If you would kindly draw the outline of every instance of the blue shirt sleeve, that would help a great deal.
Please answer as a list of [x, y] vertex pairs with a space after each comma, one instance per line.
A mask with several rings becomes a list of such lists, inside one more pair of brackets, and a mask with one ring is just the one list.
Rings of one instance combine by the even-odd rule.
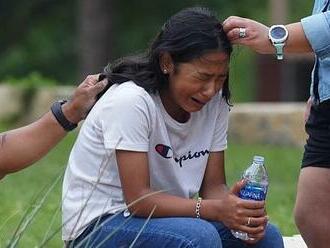
[[316, 55], [321, 59], [330, 56], [330, 10], [325, 12], [321, 13], [310, 16], [302, 19], [301, 21], [305, 34], [313, 49]]

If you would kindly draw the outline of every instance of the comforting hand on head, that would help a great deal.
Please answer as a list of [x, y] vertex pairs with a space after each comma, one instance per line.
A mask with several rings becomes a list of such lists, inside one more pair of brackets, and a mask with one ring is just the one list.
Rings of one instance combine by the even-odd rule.
[[274, 48], [270, 42], [268, 36], [268, 32], [269, 28], [262, 24], [253, 20], [236, 16], [230, 16], [223, 22], [223, 26], [224, 30], [227, 34], [229, 40], [234, 44], [246, 45], [252, 48], [256, 51], [260, 53], [268, 54], [274, 52]]

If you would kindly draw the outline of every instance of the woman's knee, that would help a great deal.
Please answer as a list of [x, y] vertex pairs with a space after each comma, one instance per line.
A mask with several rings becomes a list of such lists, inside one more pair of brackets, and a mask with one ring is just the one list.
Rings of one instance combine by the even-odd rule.
[[294, 210], [294, 219], [296, 224], [298, 228], [299, 229], [304, 228], [304, 227], [308, 221], [308, 216], [309, 216], [304, 209], [304, 207], [299, 204], [296, 203]]
[[222, 248], [222, 245], [219, 233], [218, 233], [216, 228], [210, 223], [204, 220], [194, 220], [194, 224], [187, 227], [186, 238], [187, 238], [191, 241], [192, 247], [207, 247]]
[[273, 224], [269, 223], [268, 225], [267, 223], [266, 230], [266, 235], [272, 236], [275, 237], [282, 237], [282, 235], [278, 227]]
[[274, 225], [269, 223], [266, 227], [265, 237], [260, 242], [260, 247], [275, 248], [280, 248], [284, 247], [282, 235], [279, 229]]

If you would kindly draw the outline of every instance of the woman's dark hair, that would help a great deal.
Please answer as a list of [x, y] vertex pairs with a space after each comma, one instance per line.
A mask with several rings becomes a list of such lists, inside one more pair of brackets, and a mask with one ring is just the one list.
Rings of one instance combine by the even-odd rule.
[[[174, 65], [191, 61], [202, 56], [208, 52], [216, 50], [231, 55], [232, 47], [223, 30], [222, 25], [213, 12], [206, 8], [196, 7], [182, 10], [170, 18], [164, 25], [150, 46], [147, 52], [139, 55], [122, 58], [109, 65], [105, 68], [104, 73], [108, 80], [108, 85], [100, 95], [101, 95], [113, 84], [118, 83], [122, 83], [126, 81], [131, 80], [149, 92], [156, 92], [168, 85], [168, 75], [163, 73], [161, 68], [160, 61], [161, 56], [166, 52], [170, 55]], [[222, 88], [222, 95], [228, 104], [230, 99], [229, 82], [228, 76]]]

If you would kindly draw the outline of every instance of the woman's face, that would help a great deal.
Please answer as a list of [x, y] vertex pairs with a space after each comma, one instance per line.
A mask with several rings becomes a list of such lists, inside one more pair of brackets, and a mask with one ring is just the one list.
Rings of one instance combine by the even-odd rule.
[[163, 63], [162, 69], [168, 72], [169, 80], [169, 88], [161, 92], [161, 96], [163, 104], [168, 113], [175, 119], [182, 122], [186, 121], [189, 117], [191, 112], [195, 112], [201, 110], [206, 103], [221, 90], [228, 75], [229, 63], [229, 57], [226, 53], [217, 51], [215, 52], [210, 52], [197, 59], [195, 59], [187, 63], [182, 63], [175, 66], [170, 60], [168, 63]]

